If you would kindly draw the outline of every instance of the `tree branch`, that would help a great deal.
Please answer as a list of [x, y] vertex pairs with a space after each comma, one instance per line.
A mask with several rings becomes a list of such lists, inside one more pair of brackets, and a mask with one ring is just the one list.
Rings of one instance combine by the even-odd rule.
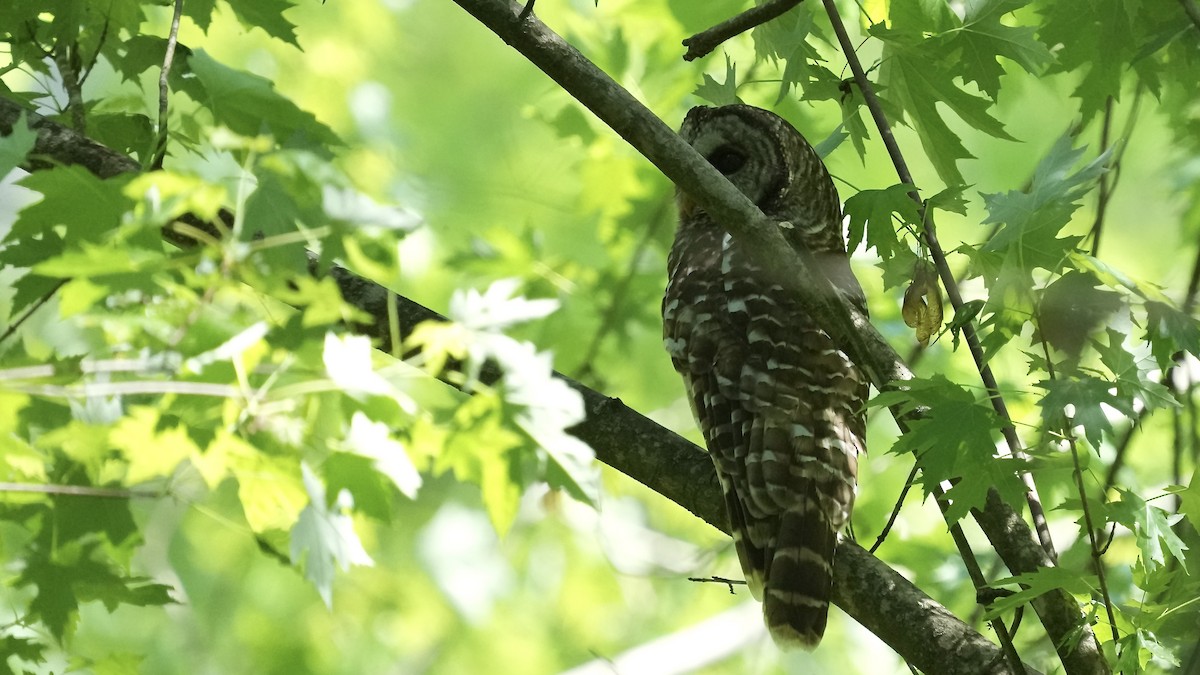
[[724, 42], [735, 36], [781, 16], [802, 2], [804, 0], [769, 0], [734, 17], [684, 40], [682, 44], [688, 48], [683, 57], [684, 61], [692, 61], [706, 56]]
[[172, 19], [169, 30], [163, 64], [160, 70], [159, 81], [158, 126], [156, 139], [148, 166], [153, 169], [161, 169], [166, 155], [168, 141], [169, 121], [169, 79], [178, 40], [178, 32], [180, 24], [183, 6], [183, 0], [175, 0]]
[[[834, 573], [833, 602], [913, 664], [927, 672], [968, 675], [1009, 672], [1000, 649], [877, 558], [849, 540], [838, 547]], [[594, 449], [600, 461], [647, 486], [721, 530], [729, 532], [724, 505], [711, 461], [703, 450], [614, 399], [559, 375], [584, 396], [587, 419], [570, 431]], [[42, 157], [27, 164], [29, 170], [45, 169], [58, 164], [80, 164], [102, 178], [140, 170], [138, 163], [0, 97], [0, 134], [7, 135], [24, 111], [39, 135], [33, 154]], [[390, 310], [399, 318], [401, 342], [421, 321], [446, 320], [434, 311], [337, 267], [330, 272], [346, 300], [373, 316], [373, 322], [359, 328], [377, 341], [384, 352], [395, 353], [388, 317]], [[500, 373], [485, 369], [480, 379], [495, 379]], [[389, 310], [389, 297], [396, 301]]]
[[[463, 8], [554, 80], [655, 165], [718, 222], [752, 254], [772, 281], [798, 296], [821, 327], [842, 344], [877, 388], [884, 389], [913, 377], [911, 371], [865, 317], [836, 292], [819, 270], [810, 251], [794, 249], [783, 239], [778, 226], [641, 103], [535, 17], [519, 19], [519, 6], [507, 0], [454, 0]], [[1069, 673], [1108, 673], [1108, 665], [1074, 598], [1062, 590], [1045, 593], [1032, 602]], [[992, 489], [983, 510], [973, 512], [989, 540], [1015, 575], [1055, 565], [1020, 517]]]

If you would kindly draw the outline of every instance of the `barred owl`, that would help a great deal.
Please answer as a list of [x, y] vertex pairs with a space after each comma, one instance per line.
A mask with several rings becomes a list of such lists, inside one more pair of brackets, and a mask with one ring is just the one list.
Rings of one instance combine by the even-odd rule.
[[[734, 544], [750, 590], [762, 602], [765, 622], [778, 645], [812, 648], [819, 643], [826, 625], [837, 535], [848, 521], [856, 493], [857, 454], [864, 451], [866, 380], [837, 343], [814, 322], [798, 299], [768, 279], [751, 256], [684, 193], [677, 194], [680, 221], [668, 262], [669, 277], [663, 304], [664, 343], [676, 370], [681, 374], [724, 493]], [[679, 133], [768, 216], [783, 223], [783, 236], [794, 246], [806, 246], [835, 287], [865, 313], [864, 294], [852, 273], [842, 236], [840, 203], [830, 177], [816, 152], [794, 128], [773, 113], [742, 104], [717, 108], [699, 107], [690, 110]]]

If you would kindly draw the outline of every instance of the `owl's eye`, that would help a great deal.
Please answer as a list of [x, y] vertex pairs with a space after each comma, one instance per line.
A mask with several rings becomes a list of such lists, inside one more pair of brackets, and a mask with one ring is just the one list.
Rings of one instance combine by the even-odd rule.
[[710, 164], [724, 175], [728, 176], [738, 171], [745, 164], [746, 156], [741, 152], [737, 150], [729, 148], [720, 148], [711, 154], [708, 158]]

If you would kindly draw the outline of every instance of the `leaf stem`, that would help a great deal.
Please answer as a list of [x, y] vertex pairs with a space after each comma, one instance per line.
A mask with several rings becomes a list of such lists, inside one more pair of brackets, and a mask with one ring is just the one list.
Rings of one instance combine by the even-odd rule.
[[1119, 641], [1119, 636], [1112, 600], [1108, 589], [1101, 551], [1099, 547], [1083, 480], [1081, 464], [1079, 459], [1078, 444], [1073, 432], [1068, 428], [1064, 428], [1064, 434], [1070, 446], [1074, 468], [1073, 472], [1085, 522], [1084, 524], [1088, 535], [1090, 551], [1099, 582], [1106, 613], [1109, 621], [1114, 644]]

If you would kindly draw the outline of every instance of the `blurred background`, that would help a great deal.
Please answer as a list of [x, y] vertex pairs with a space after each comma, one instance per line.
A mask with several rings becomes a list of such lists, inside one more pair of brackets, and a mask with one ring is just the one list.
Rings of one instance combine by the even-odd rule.
[[[197, 498], [134, 503], [145, 541], [133, 564], [147, 576], [174, 587], [175, 606], [107, 610], [100, 602], [83, 604], [78, 632], [47, 672], [266, 673], [897, 673], [908, 670], [890, 649], [835, 608], [825, 640], [815, 653], [781, 653], [764, 633], [758, 607], [744, 590], [687, 581], [689, 577], [741, 577], [729, 539], [657, 494], [606, 467], [599, 509], [581, 505], [564, 494], [535, 487], [523, 496], [514, 526], [500, 539], [484, 511], [478, 487], [445, 476], [428, 478], [417, 500], [397, 500], [391, 524], [362, 520], [355, 525], [376, 564], [337, 575], [331, 610], [302, 576], [261, 552], [243, 520], [232, 484]], [[366, 194], [415, 214], [422, 224], [403, 240], [395, 291], [443, 313], [454, 291], [517, 276], [525, 296], [556, 298], [560, 310], [515, 332], [554, 354], [554, 366], [695, 441], [700, 440], [661, 342], [659, 307], [674, 224], [673, 187], [653, 167], [525, 60], [455, 5], [441, 0], [304, 1], [285, 14], [296, 26], [298, 49], [245, 26], [223, 8], [205, 32], [185, 18], [179, 40], [229, 66], [258, 74], [342, 137], [334, 162]], [[682, 61], [682, 39], [746, 8], [748, 2], [690, 3], [673, 0], [539, 0], [536, 14], [673, 126], [702, 98], [693, 93], [706, 76], [725, 81], [727, 56], [738, 68], [738, 98], [782, 113], [815, 144], [828, 140], [844, 120], [836, 102], [804, 103], [793, 94], [778, 100], [780, 64], [756, 59], [754, 39], [742, 35], [693, 64]], [[1178, 299], [1191, 271], [1197, 232], [1179, 226], [1188, 202], [1180, 190], [1200, 175], [1200, 158], [1185, 155], [1149, 95], [1131, 93], [1115, 104], [1114, 135], [1130, 129], [1101, 258], [1131, 276]], [[939, 214], [940, 237], [946, 250], [987, 236], [981, 194], [1023, 189], [1044, 153], [1079, 121], [1075, 74], [1033, 77], [1009, 67], [995, 113], [1015, 141], [988, 137], [947, 116], [975, 159], [958, 163], [967, 183], [967, 215]], [[959, 616], [980, 625], [974, 598], [936, 507], [914, 490], [878, 555]], [[870, 455], [862, 464], [853, 533], [868, 546], [880, 532], [912, 466], [911, 457], [888, 454], [897, 433], [889, 416], [877, 413], [870, 424]], [[898, 180], [873, 132], [864, 159], [845, 141], [825, 158], [844, 199], [863, 189], [884, 189]], [[873, 251], [858, 250], [853, 263], [870, 300], [872, 320], [904, 356], [914, 352], [915, 340], [899, 316], [900, 289], [885, 291]], [[994, 360], [1018, 423], [1037, 424], [1039, 414], [1022, 350], [1011, 348]], [[923, 353], [916, 368], [963, 382], [977, 382], [969, 357], [946, 338]], [[102, 61], [86, 87], [94, 94], [117, 90], [154, 110], [157, 92], [152, 82], [128, 83]], [[901, 126], [896, 133], [922, 189], [941, 189], [914, 132]], [[238, 169], [215, 158], [179, 152], [167, 166], [233, 182]], [[1162, 458], [1130, 463], [1128, 481], [1161, 487]], [[11, 176], [0, 194], [0, 216], [7, 227], [23, 199]], [[151, 10], [144, 31], [165, 36], [171, 8]], [[833, 71], [850, 77], [831, 45], [809, 39]], [[1078, 535], [1075, 523], [1054, 523], [1063, 549]], [[1151, 443], [1167, 431], [1150, 419], [1141, 441]], [[1031, 663], [1050, 654], [1048, 644], [1029, 645]], [[1088, 231], [1091, 203], [1078, 214], [1077, 234]], [[1079, 142], [1098, 145], [1099, 130], [1093, 121]], [[1042, 495], [1051, 507], [1067, 498], [1064, 489]], [[867, 41], [861, 57], [878, 59], [878, 47]], [[4, 81], [16, 90], [22, 74], [9, 72]], [[967, 298], [983, 296], [982, 286], [966, 285]], [[886, 8], [869, 2], [865, 9], [882, 17]]]

